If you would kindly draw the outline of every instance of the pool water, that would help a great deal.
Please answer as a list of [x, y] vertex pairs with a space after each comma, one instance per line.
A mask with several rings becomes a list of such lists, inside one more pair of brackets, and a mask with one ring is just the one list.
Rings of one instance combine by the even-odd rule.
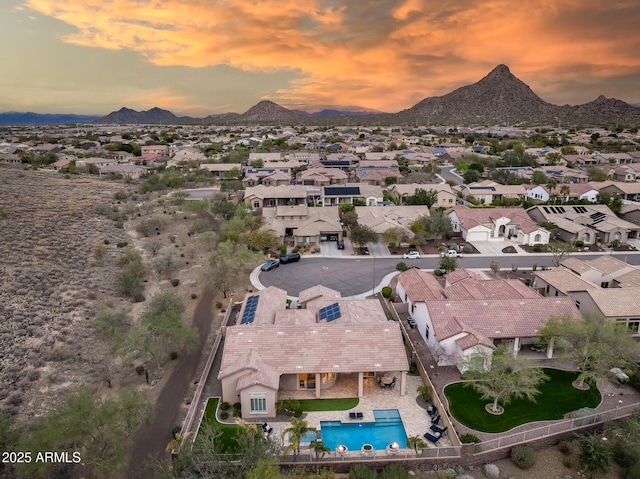
[[374, 410], [375, 422], [357, 422], [351, 421], [344, 423], [340, 421], [321, 421], [320, 425], [321, 439], [326, 446], [333, 450], [339, 445], [345, 445], [351, 451], [359, 451], [364, 444], [371, 444], [376, 450], [385, 450], [390, 443], [397, 442], [401, 448], [406, 447], [407, 436], [398, 410]]

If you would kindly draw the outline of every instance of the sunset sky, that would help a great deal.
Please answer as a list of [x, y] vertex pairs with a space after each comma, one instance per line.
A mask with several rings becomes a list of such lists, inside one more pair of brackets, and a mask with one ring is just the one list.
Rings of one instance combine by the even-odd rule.
[[404, 110], [426, 97], [445, 94], [454, 89], [479, 80], [498, 64], [504, 63], [543, 99], [555, 104], [577, 104], [591, 101], [601, 94], [640, 104], [640, 0], [277, 0], [1, 0], [0, 5], [0, 111], [105, 114], [124, 106], [141, 111], [156, 106], [181, 114], [200, 115], [233, 111], [241, 113], [262, 99], [269, 99], [289, 108], [316, 110], [326, 107], [354, 105], [389, 112]]

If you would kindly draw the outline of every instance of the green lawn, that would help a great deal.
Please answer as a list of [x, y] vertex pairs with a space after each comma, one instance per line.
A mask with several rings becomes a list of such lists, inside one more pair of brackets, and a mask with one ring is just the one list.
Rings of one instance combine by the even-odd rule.
[[321, 399], [299, 400], [300, 405], [303, 412], [332, 411], [342, 411], [351, 409], [358, 405], [360, 399], [356, 398], [335, 398], [333, 399]]
[[[233, 452], [235, 448], [236, 444], [235, 438], [239, 428], [236, 424], [229, 424], [221, 423], [217, 420], [215, 415], [219, 400], [218, 398], [210, 398], [207, 403], [199, 433], [202, 432], [203, 426], [206, 424], [212, 424], [217, 429], [221, 431], [221, 435], [220, 439], [222, 447], [221, 453]], [[231, 417], [232, 410], [229, 411]]]
[[588, 391], [582, 391], [574, 388], [571, 383], [578, 377], [578, 372], [544, 368], [543, 370], [550, 379], [540, 386], [540, 394], [536, 396], [536, 402], [532, 402], [525, 399], [513, 399], [510, 404], [504, 407], [505, 411], [502, 415], [497, 416], [486, 412], [485, 405], [493, 401], [482, 400], [477, 392], [471, 387], [462, 382], [451, 384], [445, 387], [444, 392], [449, 402], [450, 412], [459, 422], [472, 429], [483, 432], [503, 432], [525, 423], [536, 421], [562, 419], [566, 413], [585, 407], [595, 408], [601, 402], [601, 394], [593, 384]]

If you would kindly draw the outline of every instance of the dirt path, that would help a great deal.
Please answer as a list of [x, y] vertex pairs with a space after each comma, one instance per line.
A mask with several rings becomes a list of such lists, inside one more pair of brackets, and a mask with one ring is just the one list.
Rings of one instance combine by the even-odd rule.
[[130, 470], [126, 477], [141, 479], [153, 479], [153, 475], [143, 470], [145, 464], [150, 458], [163, 459], [168, 459], [168, 455], [165, 451], [166, 446], [172, 440], [171, 431], [173, 427], [179, 424], [182, 418], [177, 417], [178, 412], [197, 370], [212, 323], [212, 308], [213, 296], [212, 292], [203, 292], [194, 312], [193, 324], [199, 331], [200, 341], [197, 347], [192, 353], [181, 355], [176, 366], [167, 380], [158, 398], [151, 423], [143, 426], [133, 435], [130, 442], [131, 446], [129, 460]]

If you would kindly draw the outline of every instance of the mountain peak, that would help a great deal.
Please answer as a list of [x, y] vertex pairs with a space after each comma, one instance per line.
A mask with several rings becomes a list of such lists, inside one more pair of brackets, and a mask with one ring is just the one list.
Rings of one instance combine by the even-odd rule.
[[500, 64], [497, 66], [482, 79], [479, 81], [488, 80], [492, 80], [517, 79], [510, 71], [509, 67], [503, 64]]

